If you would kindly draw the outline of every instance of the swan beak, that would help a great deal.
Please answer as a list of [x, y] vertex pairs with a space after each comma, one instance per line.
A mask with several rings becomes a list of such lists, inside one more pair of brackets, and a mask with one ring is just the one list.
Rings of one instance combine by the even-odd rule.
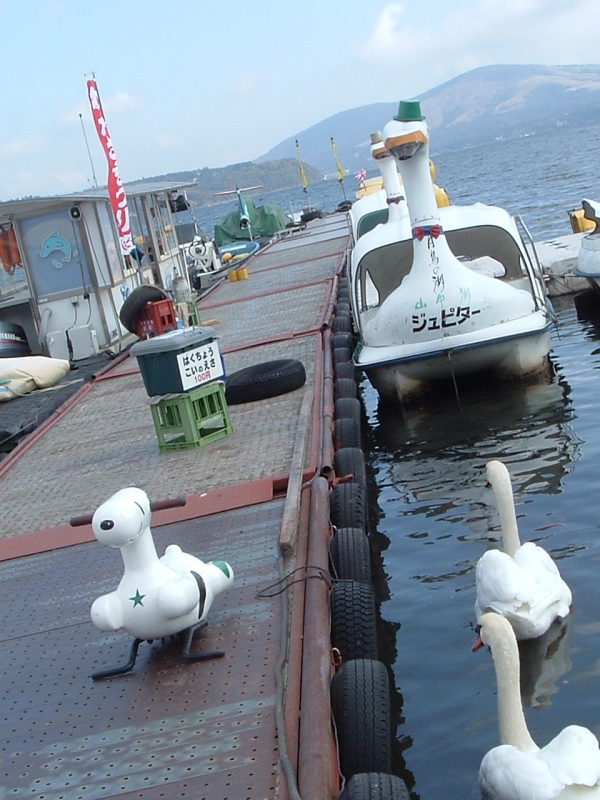
[[480, 636], [479, 632], [477, 632], [477, 637], [471, 648], [472, 653], [473, 652], [479, 649], [484, 646], [484, 644]]

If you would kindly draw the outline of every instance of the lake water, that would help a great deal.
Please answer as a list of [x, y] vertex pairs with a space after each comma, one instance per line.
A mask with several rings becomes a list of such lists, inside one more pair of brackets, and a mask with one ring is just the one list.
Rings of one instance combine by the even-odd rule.
[[[495, 675], [489, 650], [470, 651], [474, 638], [475, 562], [499, 536], [499, 520], [492, 490], [485, 485], [485, 463], [492, 458], [505, 461], [511, 473], [521, 537], [541, 543], [554, 557], [573, 593], [573, 608], [566, 625], [522, 649], [523, 691], [528, 725], [535, 740], [542, 746], [567, 724], [576, 723], [589, 727], [600, 737], [600, 499], [595, 495], [600, 488], [600, 304], [577, 304], [571, 296], [554, 302], [558, 320], [552, 339], [553, 378], [535, 386], [460, 381], [458, 398], [452, 389], [442, 390], [420, 409], [405, 412], [380, 405], [376, 393], [364, 379], [359, 387], [366, 414], [365, 447], [371, 492], [370, 529], [380, 621], [380, 658], [388, 665], [392, 681], [395, 722], [394, 770], [407, 781], [413, 800], [479, 800], [477, 775], [482, 756], [498, 743]], [[580, 207], [582, 198], [600, 199], [600, 126], [587, 129], [560, 128], [547, 134], [436, 156], [437, 184], [447, 189], [454, 203], [483, 202], [500, 204], [522, 217], [536, 240], [571, 233], [567, 211]], [[308, 186], [309, 202], [331, 212], [344, 197], [339, 183], [330, 181]], [[286, 210], [300, 210], [307, 200], [301, 189], [255, 196], [255, 202], [278, 202]], [[207, 231], [230, 207], [199, 210], [199, 222]], [[352, 198], [357, 180], [351, 176], [344, 181], [347, 195]]]

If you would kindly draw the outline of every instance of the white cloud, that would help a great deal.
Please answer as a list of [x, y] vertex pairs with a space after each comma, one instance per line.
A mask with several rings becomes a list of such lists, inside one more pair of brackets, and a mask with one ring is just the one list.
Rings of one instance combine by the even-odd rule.
[[[110, 118], [119, 115], [139, 110], [145, 106], [145, 101], [140, 95], [133, 95], [126, 92], [118, 92], [105, 100], [102, 96], [100, 99], [110, 127]], [[63, 115], [64, 122], [68, 124], [81, 124], [81, 116], [85, 123], [91, 119], [91, 112], [89, 102], [85, 99], [67, 109]]]
[[142, 108], [145, 104], [142, 97], [120, 91], [105, 100], [101, 98], [102, 106], [104, 111], [107, 115], [127, 113]]
[[43, 136], [38, 135], [28, 137], [0, 143], [0, 157], [10, 159], [22, 156], [26, 156], [43, 151], [45, 148], [45, 141]]
[[230, 85], [230, 89], [233, 93], [247, 95], [253, 93], [262, 83], [266, 81], [267, 75], [266, 73], [245, 71], [239, 74], [236, 78]]
[[155, 138], [156, 143], [163, 149], [173, 149], [182, 145], [185, 140], [182, 136], [174, 134], [170, 134], [157, 134]]
[[600, 25], [600, 4], [595, 0], [503, 0], [502, 4], [494, 0], [475, 0], [470, 2], [438, 3], [428, 15], [409, 13], [409, 3], [392, 2], [387, 4], [378, 15], [370, 33], [359, 48], [359, 59], [385, 71], [387, 85], [392, 85], [401, 76], [405, 85], [409, 82], [422, 91], [476, 67], [498, 63], [574, 64], [598, 62], [597, 30]]

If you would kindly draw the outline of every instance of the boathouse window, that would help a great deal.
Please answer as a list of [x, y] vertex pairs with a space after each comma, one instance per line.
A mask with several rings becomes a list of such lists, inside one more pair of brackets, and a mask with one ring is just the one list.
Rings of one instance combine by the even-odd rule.
[[[120, 282], [124, 279], [123, 267], [123, 263], [120, 257], [120, 247], [117, 239], [115, 238], [112, 212], [107, 204], [97, 203], [96, 210], [99, 224], [112, 279], [113, 285]], [[98, 254], [96, 251], [96, 267], [98, 283], [101, 287], [111, 285], [111, 282], [106, 274], [106, 270], [101, 267], [98, 262]], [[92, 246], [92, 250], [95, 251], [102, 245], [93, 236]], [[92, 238], [91, 232], [88, 231], [91, 240]]]
[[150, 213], [155, 236], [160, 256], [167, 256], [172, 252], [178, 248], [177, 240], [171, 218], [168, 197], [163, 193], [151, 195], [150, 202]]

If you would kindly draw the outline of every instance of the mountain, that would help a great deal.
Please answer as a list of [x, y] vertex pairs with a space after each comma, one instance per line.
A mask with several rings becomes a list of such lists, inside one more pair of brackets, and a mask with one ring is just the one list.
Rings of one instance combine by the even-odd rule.
[[[558, 125], [576, 126], [600, 123], [600, 65], [567, 66], [497, 65], [474, 69], [424, 93], [418, 98], [431, 133], [431, 155], [486, 143], [499, 139], [509, 139], [549, 130]], [[334, 138], [339, 159], [343, 167], [350, 172], [371, 167], [369, 147], [371, 133], [382, 128], [397, 112], [398, 102], [373, 104], [340, 112], [285, 140], [258, 158], [256, 162], [293, 157], [295, 152], [295, 139], [299, 140], [303, 161], [330, 175], [336, 171], [330, 139]]]
[[[221, 168], [205, 168], [165, 174], [151, 179], [178, 182], [196, 181], [196, 185], [186, 189], [187, 198], [196, 206], [208, 206], [231, 201], [231, 197], [226, 199], [215, 196], [220, 192], [235, 190], [236, 186], [244, 187], [261, 186], [265, 192], [299, 185], [301, 180], [298, 161], [295, 155], [291, 158], [284, 157], [274, 160], [266, 160], [259, 163], [251, 162], [244, 162]], [[319, 169], [309, 165], [304, 165], [306, 175], [309, 182], [321, 180], [323, 176]]]

